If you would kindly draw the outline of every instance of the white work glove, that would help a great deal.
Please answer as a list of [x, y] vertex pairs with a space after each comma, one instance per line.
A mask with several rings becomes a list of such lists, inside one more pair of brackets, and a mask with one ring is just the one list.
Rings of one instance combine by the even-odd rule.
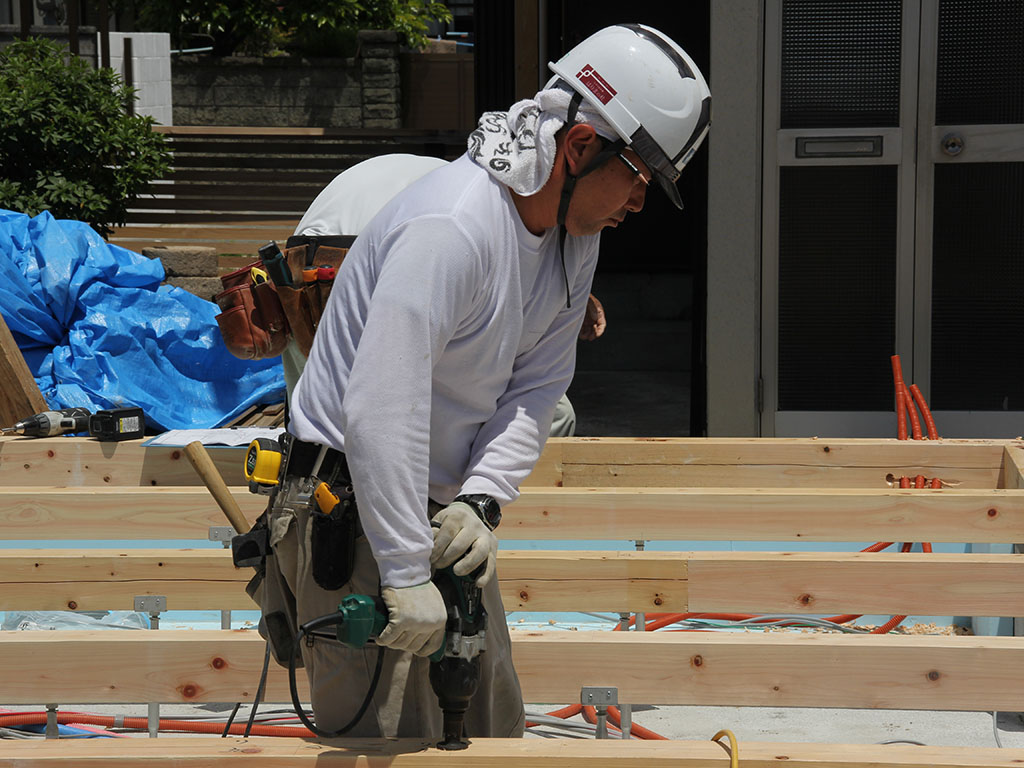
[[463, 502], [454, 502], [437, 513], [431, 521], [441, 525], [433, 528], [434, 544], [430, 558], [431, 565], [439, 569], [455, 563], [453, 570], [456, 576], [466, 576], [486, 561], [485, 571], [476, 581], [477, 586], [482, 588], [489, 582], [495, 572], [498, 543], [496, 538], [471, 507]]
[[377, 639], [377, 644], [404, 651], [409, 651], [420, 656], [428, 656], [442, 646], [447, 618], [447, 611], [441, 594], [432, 582], [401, 588], [383, 587], [380, 593], [389, 613], [389, 623]]

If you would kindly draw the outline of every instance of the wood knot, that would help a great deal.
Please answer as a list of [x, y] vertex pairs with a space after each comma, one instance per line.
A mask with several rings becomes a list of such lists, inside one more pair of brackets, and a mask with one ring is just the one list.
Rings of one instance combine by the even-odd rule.
[[780, 686], [776, 685], [772, 687], [772, 689], [775, 693], [776, 692], [780, 691]]
[[701, 667], [704, 663], [701, 655], [696, 655], [691, 658], [691, 665], [694, 667]]
[[824, 446], [822, 450], [826, 453], [830, 453], [830, 447], [828, 446]]
[[215, 657], [212, 661], [212, 666], [216, 669], [220, 670], [226, 668], [228, 665], [224, 659], [219, 657]]
[[940, 679], [941, 675], [938, 671], [932, 670], [927, 673], [927, 678], [931, 681], [936, 681]]
[[152, 486], [156, 486], [157, 484], [157, 480], [155, 479], [151, 479], [150, 481], [150, 485]]
[[524, 602], [529, 600], [529, 595], [527, 591], [525, 590], [521, 590], [519, 594], [519, 598]]
[[47, 451], [47, 455], [50, 459], [55, 457], [55, 452], [51, 449]]
[[797, 600], [801, 605], [805, 606], [809, 606], [813, 604], [815, 600], [813, 596], [809, 593], [805, 593], [799, 596]]
[[988, 512], [987, 513], [988, 517], [993, 518], [997, 516], [998, 512], [995, 508], [991, 508], [986, 511]]
[[545, 509], [546, 510], [542, 510], [542, 516], [546, 517], [549, 516], [549, 511]]
[[104, 475], [103, 478], [103, 482], [108, 483], [111, 481], [111, 477], [108, 475]]
[[198, 694], [199, 690], [198, 686], [191, 684], [187, 684], [179, 688], [179, 690], [183, 698], [190, 699], [196, 697]]
[[77, 601], [72, 600], [67, 603], [67, 605], [68, 609], [72, 610], [76, 610], [78, 607]]
[[654, 600], [653, 601], [654, 605], [659, 606], [663, 605], [663, 600], [661, 596], [655, 596]]
[[31, 468], [31, 465], [27, 463], [23, 465], [23, 468], [27, 470]]
[[179, 451], [175, 450], [171, 452], [171, 459], [173, 460], [179, 460], [181, 455]]
[[791, 758], [788, 756], [782, 755], [773, 756], [775, 760], [784, 761], [788, 760]]

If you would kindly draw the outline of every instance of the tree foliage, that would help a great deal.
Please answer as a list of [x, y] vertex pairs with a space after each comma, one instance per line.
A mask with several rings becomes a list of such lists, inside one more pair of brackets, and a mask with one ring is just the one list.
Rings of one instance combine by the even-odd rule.
[[286, 47], [303, 52], [320, 53], [333, 42], [339, 49], [335, 55], [346, 55], [343, 41], [352, 39], [355, 29], [385, 29], [398, 31], [402, 44], [415, 48], [423, 47], [430, 21], [451, 21], [452, 15], [444, 3], [432, 0], [271, 0], [134, 0], [140, 24], [149, 29], [169, 32], [176, 47], [186, 47], [193, 35], [207, 35], [211, 38], [215, 55], [228, 55], [234, 52], [265, 53], [271, 48]]
[[0, 53], [0, 206], [33, 215], [48, 209], [55, 217], [86, 221], [104, 235], [125, 221], [126, 211], [148, 182], [167, 172], [170, 157], [162, 135], [152, 132], [153, 118], [126, 115], [126, 104], [136, 96], [111, 69], [96, 69], [57, 43], [41, 39], [16, 41]]

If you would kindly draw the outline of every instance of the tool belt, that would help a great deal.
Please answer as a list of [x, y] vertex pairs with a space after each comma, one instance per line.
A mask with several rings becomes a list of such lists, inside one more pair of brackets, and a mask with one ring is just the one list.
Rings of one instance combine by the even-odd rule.
[[287, 242], [284, 255], [293, 286], [274, 285], [259, 260], [221, 277], [223, 290], [213, 298], [222, 311], [216, 318], [227, 349], [238, 358], [248, 360], [276, 357], [282, 353], [290, 338], [294, 338], [303, 354], [308, 356], [316, 330], [332, 288], [335, 274], [355, 238], [350, 236], [315, 237], [293, 236]]
[[[318, 586], [326, 590], [338, 590], [350, 581], [355, 565], [356, 540], [362, 533], [345, 454], [334, 449], [299, 440], [286, 433], [280, 439], [283, 456], [279, 478], [267, 509], [248, 533], [234, 537], [232, 544], [235, 566], [253, 566], [257, 571], [246, 590], [261, 609], [260, 634], [269, 641], [275, 659], [286, 668], [292, 655], [298, 625], [295, 596], [280, 569], [276, 549], [285, 531], [296, 526], [295, 514], [309, 514], [309, 559], [311, 575]], [[312, 492], [321, 482], [326, 483], [338, 501], [326, 510]], [[293, 545], [301, 548], [305, 545], [292, 539]], [[294, 561], [295, 553], [288, 559]]]

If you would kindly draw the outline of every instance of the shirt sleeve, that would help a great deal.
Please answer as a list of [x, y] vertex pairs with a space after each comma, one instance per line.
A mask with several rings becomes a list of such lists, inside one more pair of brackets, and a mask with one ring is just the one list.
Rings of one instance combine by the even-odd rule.
[[567, 390], [575, 369], [576, 342], [583, 319], [597, 261], [599, 239], [595, 237], [582, 242], [584, 251], [578, 262], [579, 266], [572, 284], [571, 307], [563, 307], [535, 346], [517, 356], [508, 386], [498, 401], [495, 413], [481, 428], [474, 443], [470, 463], [463, 481], [462, 494], [491, 494], [502, 506], [518, 498], [519, 486], [532, 470], [548, 437], [556, 403]]
[[406, 224], [386, 236], [378, 246], [377, 276], [342, 406], [343, 429], [349, 466], [358, 496], [360, 519], [379, 569], [383, 586], [402, 587], [425, 583], [430, 577], [429, 556], [433, 540], [426, 515], [429, 473], [432, 370], [458, 325], [458, 310], [470, 302], [483, 270], [476, 250], [458, 224], [449, 217], [428, 217]]

